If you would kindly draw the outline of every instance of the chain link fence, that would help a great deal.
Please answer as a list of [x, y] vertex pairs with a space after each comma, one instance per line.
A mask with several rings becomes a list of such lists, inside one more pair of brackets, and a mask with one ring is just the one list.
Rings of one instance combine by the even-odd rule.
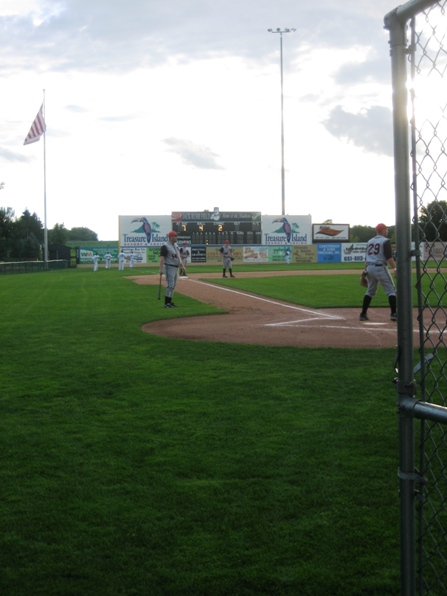
[[[424, 402], [447, 406], [447, 360], [446, 356], [447, 322], [447, 188], [447, 25], [446, 0], [436, 3], [411, 20], [411, 49], [410, 53], [411, 77], [413, 193], [415, 236], [422, 245], [417, 270], [417, 284], [420, 331], [420, 354], [423, 362], [430, 362], [421, 370], [420, 397]], [[418, 593], [438, 594], [447, 592], [447, 427], [438, 421], [422, 420], [419, 429], [419, 468], [422, 481], [417, 501], [418, 531]]]
[[67, 260], [51, 260], [46, 263], [42, 261], [27, 261], [5, 262], [0, 262], [0, 274], [29, 273], [33, 273], [50, 270], [66, 269], [68, 266]]
[[[404, 292], [417, 299], [418, 331], [413, 333], [413, 300], [401, 301], [398, 328], [398, 377], [397, 381], [400, 447], [399, 471], [401, 510], [401, 590], [403, 594], [447, 594], [447, 302], [447, 4], [447, 0], [439, 1], [413, 0], [386, 15], [385, 26], [390, 32], [392, 66], [396, 196], [396, 230], [401, 239], [397, 249], [398, 277], [398, 293]], [[416, 266], [416, 276], [412, 271], [411, 259]]]

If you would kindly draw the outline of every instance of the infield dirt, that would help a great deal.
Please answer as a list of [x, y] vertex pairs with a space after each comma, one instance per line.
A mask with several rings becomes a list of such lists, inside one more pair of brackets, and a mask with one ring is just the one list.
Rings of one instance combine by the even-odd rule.
[[[315, 309], [266, 298], [232, 288], [230, 278], [225, 286], [218, 286], [206, 281], [215, 278], [220, 278], [222, 274], [189, 274], [187, 279], [178, 279], [176, 294], [182, 294], [224, 310], [225, 314], [167, 319], [149, 323], [142, 328], [144, 332], [167, 337], [199, 341], [227, 342], [276, 346], [286, 346], [348, 348], [374, 348], [395, 347], [397, 343], [397, 325], [389, 320], [389, 308], [370, 308], [368, 322], [359, 322], [360, 308]], [[255, 272], [239, 273], [236, 277], [245, 278], [294, 275], [292, 276], [352, 274], [358, 277], [359, 271], [297, 271]], [[157, 285], [160, 279], [157, 274], [130, 278], [137, 284]], [[414, 339], [417, 339], [417, 321], [415, 317], [414, 324]], [[181, 305], [181, 297], [177, 302]]]

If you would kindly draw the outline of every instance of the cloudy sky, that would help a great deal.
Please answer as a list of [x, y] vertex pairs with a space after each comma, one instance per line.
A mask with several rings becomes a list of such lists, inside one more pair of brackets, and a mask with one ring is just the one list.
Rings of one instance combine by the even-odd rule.
[[63, 223], [66, 228], [85, 226], [97, 232], [101, 241], [118, 238], [118, 215], [169, 214], [173, 211], [200, 211], [217, 207], [222, 211], [260, 211], [264, 214], [281, 214], [280, 35], [267, 32], [269, 28], [296, 28], [295, 32], [283, 35], [284, 87], [285, 173], [286, 214], [311, 215], [314, 224], [331, 218], [335, 223], [374, 225], [380, 221], [395, 223], [393, 177], [390, 67], [388, 32], [383, 29], [383, 17], [401, 3], [388, 0], [195, 0], [0, 0], [0, 112], [1, 116], [0, 181], [6, 184], [0, 192], [0, 206], [13, 208], [17, 217], [27, 208], [44, 220], [44, 141], [24, 146], [23, 142], [45, 96], [46, 122], [46, 197], [48, 229]]

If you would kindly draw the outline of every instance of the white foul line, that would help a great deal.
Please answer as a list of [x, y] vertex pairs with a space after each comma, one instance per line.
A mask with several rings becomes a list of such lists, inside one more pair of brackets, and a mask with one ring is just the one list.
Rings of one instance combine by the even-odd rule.
[[313, 315], [317, 315], [311, 319], [307, 319], [304, 321], [315, 320], [320, 320], [321, 318], [325, 318], [335, 320], [343, 320], [343, 318], [338, 316], [332, 315], [325, 313], [321, 313], [317, 311], [302, 308], [297, 306], [286, 304], [250, 294], [214, 284], [197, 280], [190, 280], [196, 283], [209, 286], [213, 288], [225, 291], [239, 295], [271, 304], [295, 310]]
[[[313, 317], [299, 320], [292, 321], [288, 321], [273, 323], [267, 323], [263, 325], [266, 326], [274, 326], [272, 327], [281, 326], [295, 326], [299, 324], [302, 324], [307, 323], [311, 321], [319, 321], [321, 320], [321, 316], [317, 317]], [[329, 315], [321, 315], [323, 316], [330, 317], [335, 320], [342, 320], [342, 318], [340, 317], [333, 317]]]

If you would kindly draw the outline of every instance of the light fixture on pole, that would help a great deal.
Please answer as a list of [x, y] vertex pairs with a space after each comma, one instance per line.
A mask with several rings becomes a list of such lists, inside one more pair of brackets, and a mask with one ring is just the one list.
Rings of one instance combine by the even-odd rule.
[[287, 28], [283, 29], [279, 28], [274, 29], [268, 29], [268, 32], [280, 34], [280, 62], [281, 84], [281, 179], [282, 201], [282, 215], [285, 215], [285, 179], [284, 156], [284, 112], [283, 89], [283, 46], [282, 37], [283, 33], [295, 32], [297, 30], [294, 28]]

